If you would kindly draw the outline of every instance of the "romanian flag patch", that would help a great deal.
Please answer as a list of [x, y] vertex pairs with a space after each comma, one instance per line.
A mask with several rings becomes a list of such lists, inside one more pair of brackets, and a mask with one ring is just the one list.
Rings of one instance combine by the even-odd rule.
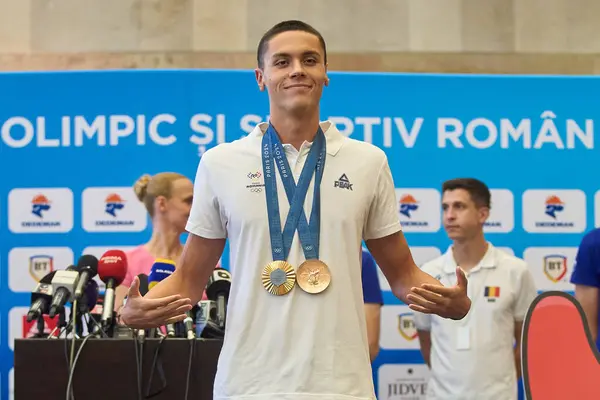
[[500, 287], [494, 286], [487, 286], [485, 287], [484, 296], [489, 299], [496, 298], [498, 298], [500, 295]]

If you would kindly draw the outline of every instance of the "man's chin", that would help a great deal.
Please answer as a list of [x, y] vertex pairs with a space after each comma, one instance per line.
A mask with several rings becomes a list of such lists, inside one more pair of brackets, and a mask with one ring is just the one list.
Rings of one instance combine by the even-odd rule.
[[460, 233], [453, 231], [448, 232], [447, 230], [447, 235], [450, 240], [457, 241], [464, 239], [463, 235], [460, 234]]
[[286, 108], [290, 113], [295, 114], [304, 114], [311, 111], [315, 108], [312, 99], [306, 98], [300, 98], [292, 100], [288, 103]]

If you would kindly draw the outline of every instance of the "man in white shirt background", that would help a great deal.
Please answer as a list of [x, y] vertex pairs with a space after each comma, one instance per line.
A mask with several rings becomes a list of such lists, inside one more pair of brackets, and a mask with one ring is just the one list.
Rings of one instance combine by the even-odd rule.
[[415, 312], [415, 324], [418, 332], [422, 356], [431, 369], [430, 380], [428, 386], [428, 399], [451, 400], [516, 400], [518, 396], [517, 382], [520, 375], [520, 347], [522, 323], [529, 306], [537, 294], [533, 277], [525, 261], [497, 249], [485, 238], [483, 228], [491, 208], [491, 195], [487, 186], [481, 181], [471, 178], [460, 178], [444, 182], [442, 186], [443, 226], [452, 243], [445, 254], [423, 265], [422, 269], [438, 279], [445, 285], [451, 285], [457, 280], [454, 271], [458, 265], [465, 272], [469, 281], [468, 294], [472, 302], [472, 308], [466, 317], [459, 321], [445, 320], [432, 315]]

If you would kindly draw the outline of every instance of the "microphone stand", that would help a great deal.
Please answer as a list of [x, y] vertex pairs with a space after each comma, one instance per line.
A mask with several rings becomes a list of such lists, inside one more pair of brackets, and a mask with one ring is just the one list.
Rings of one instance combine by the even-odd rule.
[[[66, 319], [65, 311], [64, 307], [62, 308], [61, 308], [58, 314], [58, 320], [57, 325], [52, 331], [48, 337], [50, 339], [59, 339], [62, 331], [63, 329], [68, 327], [68, 325]], [[55, 333], [58, 329], [58, 335], [54, 336], [54, 331]]]
[[81, 312], [81, 310], [77, 310], [76, 317], [76, 324], [75, 329], [76, 327], [76, 331], [75, 333], [77, 338], [79, 338], [83, 337], [83, 329], [84, 325], [83, 324], [83, 320], [84, 312]]
[[33, 336], [33, 338], [46, 338], [47, 336], [44, 331], [45, 331], [45, 321], [41, 312], [37, 317], [36, 321], [36, 325], [38, 333]]

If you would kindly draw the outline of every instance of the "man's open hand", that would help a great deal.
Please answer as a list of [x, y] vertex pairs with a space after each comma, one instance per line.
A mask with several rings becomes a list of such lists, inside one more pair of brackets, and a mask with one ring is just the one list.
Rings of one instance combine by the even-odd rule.
[[184, 320], [186, 317], [186, 312], [192, 309], [191, 300], [187, 298], [183, 298], [179, 295], [175, 295], [156, 299], [147, 299], [142, 296], [139, 290], [139, 279], [136, 275], [128, 292], [126, 305], [122, 308], [121, 319], [124, 324], [131, 328], [140, 329], [154, 328]]
[[465, 317], [468, 313], [471, 307], [471, 301], [467, 294], [467, 279], [463, 271], [458, 266], [456, 270], [457, 280], [457, 284], [452, 287], [445, 287], [441, 285], [424, 284], [419, 287], [413, 287], [407, 297], [410, 302], [409, 306], [412, 310], [427, 314], [435, 314], [445, 318], [459, 320]]

